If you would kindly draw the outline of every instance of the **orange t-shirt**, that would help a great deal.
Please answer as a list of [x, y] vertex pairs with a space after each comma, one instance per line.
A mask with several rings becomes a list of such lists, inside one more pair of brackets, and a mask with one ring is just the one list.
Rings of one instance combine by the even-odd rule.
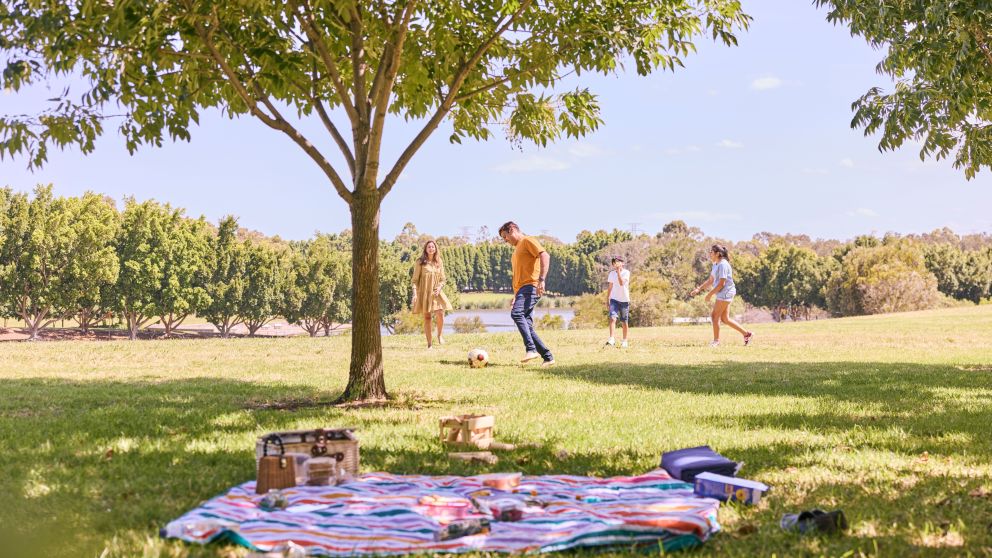
[[511, 259], [514, 294], [525, 285], [538, 285], [540, 278], [540, 254], [545, 251], [541, 244], [534, 237], [524, 236], [517, 244]]

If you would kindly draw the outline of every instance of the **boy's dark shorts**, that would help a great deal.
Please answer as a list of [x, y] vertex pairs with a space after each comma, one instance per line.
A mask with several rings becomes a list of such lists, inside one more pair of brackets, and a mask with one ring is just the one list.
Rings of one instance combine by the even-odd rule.
[[621, 302], [610, 298], [609, 305], [609, 315], [610, 319], [616, 318], [621, 322], [628, 323], [629, 319], [629, 302]]

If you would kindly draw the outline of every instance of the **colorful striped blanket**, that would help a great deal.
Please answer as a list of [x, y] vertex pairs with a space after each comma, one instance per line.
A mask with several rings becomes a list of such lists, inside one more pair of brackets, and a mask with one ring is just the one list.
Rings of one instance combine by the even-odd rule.
[[[289, 505], [285, 510], [264, 511], [257, 505], [262, 497], [254, 493], [254, 481], [239, 485], [168, 524], [162, 535], [199, 544], [228, 539], [257, 551], [281, 551], [293, 546], [303, 547], [308, 555], [339, 556], [453, 552], [553, 552], [571, 548], [610, 545], [633, 546], [662, 545], [666, 551], [700, 544], [720, 528], [716, 520], [718, 501], [694, 496], [691, 485], [672, 478], [661, 468], [640, 476], [601, 478], [562, 475], [524, 476], [516, 488], [498, 491], [483, 484], [485, 477], [395, 475], [384, 473], [365, 474], [339, 486], [284, 489]], [[451, 519], [451, 510], [469, 514], [461, 517], [487, 517], [492, 520], [489, 532], [438, 541], [437, 534]], [[479, 513], [479, 501], [520, 499], [515, 521], [500, 521], [491, 512]], [[440, 502], [453, 507], [433, 505]]]

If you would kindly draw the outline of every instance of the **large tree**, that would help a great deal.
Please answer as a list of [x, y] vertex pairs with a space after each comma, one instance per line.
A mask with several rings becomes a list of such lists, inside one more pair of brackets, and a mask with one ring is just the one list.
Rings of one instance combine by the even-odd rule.
[[[736, 44], [735, 33], [749, 24], [737, 0], [603, 0], [599, 1], [531, 0], [289, 0], [285, 2], [217, 2], [198, 0], [109, 2], [12, 0], [0, 4], [0, 49], [5, 67], [0, 88], [15, 89], [72, 75], [89, 85], [81, 96], [59, 95], [42, 114], [0, 117], [0, 152], [28, 155], [33, 166], [44, 163], [49, 145], [76, 145], [90, 153], [108, 115], [120, 115], [119, 129], [131, 151], [144, 144], [159, 145], [166, 137], [185, 140], [204, 109], [219, 108], [232, 117], [250, 115], [296, 145], [318, 166], [351, 212], [353, 237], [353, 329], [350, 373], [344, 399], [385, 398], [380, 331], [378, 232], [381, 205], [416, 152], [444, 121], [450, 126], [450, 140], [490, 138], [492, 126], [507, 127], [511, 138], [544, 144], [561, 136], [578, 137], [601, 124], [596, 96], [581, 87], [569, 90], [583, 73], [612, 73], [627, 61], [641, 74], [680, 67], [699, 36], [708, 35], [727, 45]], [[389, 114], [418, 122], [419, 129], [393, 162], [382, 161], [381, 152]], [[318, 140], [300, 123], [313, 118], [328, 134]], [[327, 144], [340, 151], [333, 158]]]
[[164, 256], [160, 279], [160, 286], [155, 293], [156, 304], [160, 322], [164, 331], [164, 337], [170, 337], [177, 328], [191, 315], [206, 307], [210, 301], [207, 291], [207, 281], [210, 274], [210, 253], [211, 230], [204, 218], [192, 219], [184, 217], [182, 210], [176, 210], [170, 215], [162, 242]]
[[852, 33], [861, 36], [885, 54], [876, 69], [896, 82], [889, 92], [875, 86], [853, 104], [855, 113], [852, 126], [863, 128], [866, 134], [880, 132], [879, 150], [895, 150], [908, 141], [919, 141], [921, 159], [931, 156], [941, 159], [953, 155], [955, 168], [962, 168], [969, 179], [984, 167], [992, 167], [992, 10], [986, 0], [881, 1], [877, 0], [815, 0], [817, 5], [829, 7], [828, 21], [849, 25]]
[[24, 320], [31, 340], [36, 339], [40, 330], [59, 320], [73, 317], [82, 301], [100, 290], [101, 285], [115, 281], [118, 271], [117, 262], [112, 245], [115, 223], [109, 215], [117, 211], [110, 201], [90, 192], [79, 198], [54, 197], [51, 186], [38, 186], [32, 199], [26, 194], [12, 194], [8, 189], [3, 192], [5, 215], [2, 221], [4, 229], [0, 246], [0, 292], [10, 313]]
[[314, 239], [298, 246], [287, 262], [287, 274], [282, 283], [283, 292], [282, 315], [291, 323], [297, 323], [314, 338], [322, 328], [327, 333], [334, 326], [350, 318], [350, 309], [346, 301], [349, 295], [350, 276], [347, 253], [336, 248], [334, 238], [324, 235], [319, 235]]
[[220, 221], [217, 234], [210, 239], [209, 276], [206, 283], [206, 290], [209, 301], [201, 310], [201, 314], [206, 320], [217, 328], [223, 338], [229, 338], [234, 327], [243, 323], [241, 312], [248, 282], [247, 272], [248, 256], [246, 242], [238, 238], [238, 225], [235, 217], [227, 216]]
[[139, 202], [134, 199], [127, 199], [121, 218], [121, 225], [114, 243], [120, 269], [113, 291], [114, 309], [123, 316], [131, 340], [137, 339], [138, 331], [161, 313], [158, 294], [162, 285], [163, 271], [169, 258], [168, 240], [173, 232], [173, 223], [180, 218], [180, 212], [153, 200]]

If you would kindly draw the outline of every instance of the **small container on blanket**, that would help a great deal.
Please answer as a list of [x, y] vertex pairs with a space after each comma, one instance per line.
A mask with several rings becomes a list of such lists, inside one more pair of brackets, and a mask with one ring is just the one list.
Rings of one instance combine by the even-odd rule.
[[507, 522], [520, 521], [523, 517], [527, 504], [518, 498], [498, 497], [486, 497], [472, 498], [479, 512], [491, 515], [494, 521]]
[[473, 510], [471, 502], [464, 498], [459, 498], [436, 495], [426, 495], [419, 498], [419, 512], [434, 519], [440, 523], [444, 524], [465, 518], [472, 514]]
[[327, 486], [336, 484], [337, 474], [337, 461], [332, 457], [316, 457], [309, 459], [306, 463], [306, 470], [305, 472], [306, 484], [312, 486]]
[[736, 501], [747, 504], [757, 504], [760, 500], [763, 493], [769, 490], [768, 486], [759, 482], [725, 476], [707, 472], [696, 475], [694, 482], [694, 493], [700, 496], [712, 498], [724, 501]]
[[480, 475], [476, 476], [481, 480], [483, 485], [492, 488], [499, 490], [508, 491], [519, 486], [522, 478], [522, 474], [518, 472], [514, 473], [497, 473]]
[[488, 533], [490, 529], [490, 521], [486, 518], [472, 518], [455, 521], [450, 523], [435, 533], [435, 540], [442, 541], [483, 533]]

